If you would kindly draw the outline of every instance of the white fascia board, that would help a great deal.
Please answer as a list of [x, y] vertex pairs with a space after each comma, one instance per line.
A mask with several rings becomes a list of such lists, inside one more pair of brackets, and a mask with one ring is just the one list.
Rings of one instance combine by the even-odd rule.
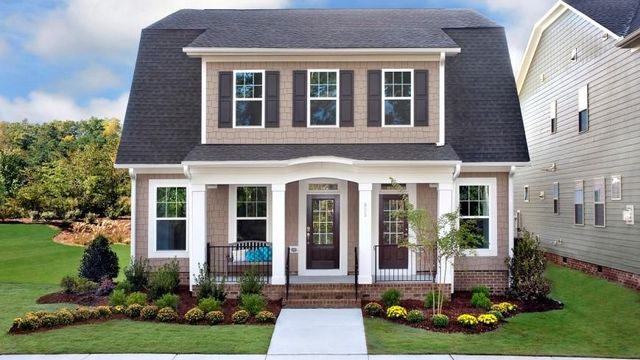
[[638, 29], [620, 40], [616, 43], [616, 46], [619, 47], [623, 48], [630, 47], [629, 45], [634, 42], [638, 40], [640, 40], [640, 29]]
[[462, 163], [461, 168], [461, 172], [468, 171], [472, 171], [491, 172], [495, 171], [500, 172], [508, 172], [512, 169], [529, 166], [531, 164], [528, 162], [480, 162], [476, 163]]
[[285, 167], [305, 164], [318, 163], [327, 163], [347, 165], [368, 166], [388, 166], [392, 167], [409, 166], [454, 166], [462, 163], [457, 160], [446, 160], [442, 161], [426, 160], [409, 160], [405, 161], [397, 160], [355, 160], [346, 158], [334, 157], [310, 157], [306, 158], [299, 158], [288, 160], [258, 161], [185, 161], [181, 164], [188, 166], [215, 167], [246, 167], [250, 168], [271, 167]]
[[182, 165], [156, 164], [116, 164], [113, 166], [117, 169], [129, 169], [130, 172], [133, 171], [137, 174], [183, 174], [184, 170]]
[[311, 48], [235, 48], [210, 47], [184, 47], [183, 52], [190, 56], [221, 55], [364, 55], [369, 54], [373, 55], [386, 54], [402, 54], [406, 55], [411, 54], [438, 54], [442, 53], [453, 54], [457, 54], [461, 52], [461, 48], [365, 48], [333, 48], [329, 49]]

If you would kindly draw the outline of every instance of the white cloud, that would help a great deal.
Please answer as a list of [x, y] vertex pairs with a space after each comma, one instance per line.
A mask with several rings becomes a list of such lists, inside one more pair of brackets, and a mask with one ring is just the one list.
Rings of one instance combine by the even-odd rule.
[[274, 8], [286, 6], [290, 0], [187, 0], [183, 1], [165, 0], [112, 0], [108, 1], [92, 0], [65, 0], [64, 4], [52, 11], [42, 19], [32, 23], [34, 30], [31, 38], [25, 46], [29, 51], [49, 59], [58, 59], [90, 54], [95, 56], [115, 58], [125, 55], [131, 55], [135, 51], [141, 29], [181, 8]]
[[123, 84], [122, 78], [107, 67], [101, 65], [93, 64], [75, 73], [61, 81], [56, 87], [64, 94], [82, 94], [107, 89], [117, 88]]
[[129, 94], [124, 93], [116, 99], [112, 100], [104, 98], [91, 98], [85, 106], [80, 105], [71, 97], [65, 95], [38, 91], [34, 91], [29, 94], [27, 98], [21, 97], [10, 99], [0, 96], [0, 121], [20, 121], [26, 118], [30, 121], [39, 123], [56, 119], [65, 120], [77, 120], [86, 119], [92, 116], [99, 117], [115, 117], [123, 120], [125, 112]]

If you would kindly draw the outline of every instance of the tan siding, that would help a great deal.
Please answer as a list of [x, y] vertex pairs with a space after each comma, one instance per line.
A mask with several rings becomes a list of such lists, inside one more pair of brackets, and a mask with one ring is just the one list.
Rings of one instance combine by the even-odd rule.
[[[296, 182], [287, 183], [285, 193], [285, 216], [286, 220], [285, 225], [285, 242], [287, 247], [292, 246], [299, 246], [298, 238], [299, 204], [298, 205], [299, 197], [299, 182]], [[290, 269], [293, 273], [297, 273], [298, 265], [298, 254], [290, 254]]]
[[[431, 61], [421, 62], [330, 62], [326, 63], [294, 62], [236, 63], [209, 63], [207, 69], [207, 143], [387, 143], [391, 142], [416, 143], [435, 143], [438, 139], [438, 62]], [[280, 70], [280, 127], [265, 129], [218, 129], [218, 72], [222, 70], [227, 71], [244, 69]], [[397, 128], [367, 127], [367, 69], [408, 68], [429, 70], [429, 127]], [[354, 70], [354, 127], [336, 128], [292, 128], [292, 71], [306, 69], [331, 69]]]
[[229, 189], [228, 185], [219, 185], [214, 189], [207, 189], [207, 232], [207, 241], [209, 244], [220, 245], [224, 245], [228, 244], [228, 209]]

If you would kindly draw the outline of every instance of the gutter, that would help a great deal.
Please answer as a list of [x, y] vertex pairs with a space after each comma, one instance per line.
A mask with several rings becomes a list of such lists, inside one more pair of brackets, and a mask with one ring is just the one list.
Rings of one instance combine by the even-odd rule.
[[457, 54], [461, 52], [461, 48], [457, 47], [447, 48], [328, 48], [324, 49], [320, 48], [233, 48], [211, 47], [183, 47], [183, 52], [190, 56], [219, 55], [256, 55], [260, 56], [271, 55], [379, 55], [383, 54], [400, 55], [423, 55], [427, 54], [438, 55], [442, 53], [451, 54]]
[[[640, 28], [625, 37], [617, 42], [615, 45], [618, 47], [623, 48], [631, 48], [633, 47], [632, 43], [636, 41], [640, 41]], [[637, 46], [640, 45], [640, 44], [637, 44]]]

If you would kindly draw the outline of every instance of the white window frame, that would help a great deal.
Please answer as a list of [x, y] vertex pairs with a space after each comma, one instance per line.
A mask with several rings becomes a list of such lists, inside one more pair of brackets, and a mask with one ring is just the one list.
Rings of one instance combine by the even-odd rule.
[[[560, 201], [559, 203], [560, 187], [559, 182], [553, 182], [552, 195], [553, 207], [553, 211], [554, 215], [559, 215], [560, 211]], [[557, 205], [556, 207], [556, 203], [557, 201]]]
[[[602, 228], [606, 227], [606, 181], [604, 177], [600, 178], [593, 178], [593, 201], [594, 199], [593, 205], [594, 217], [593, 222], [594, 227]], [[603, 205], [603, 224], [601, 225], [596, 224], [596, 205]], [[602, 182], [602, 192], [600, 196], [601, 201], [596, 202], [596, 182]]]
[[[382, 127], [414, 127], [414, 69], [382, 69], [381, 88], [381, 99], [382, 97], [381, 105]], [[409, 72], [411, 81], [411, 95], [409, 98], [405, 97], [389, 97], [385, 96], [385, 74], [388, 72]], [[385, 104], [386, 100], [410, 100], [410, 124], [396, 124], [386, 125]]]
[[[264, 219], [266, 222], [266, 241], [271, 243], [271, 209], [272, 205], [271, 194], [271, 186], [264, 184], [241, 184], [237, 185], [229, 185], [228, 218], [229, 221], [228, 226], [228, 243], [231, 244], [237, 242], [237, 220], [249, 219], [258, 220]], [[265, 187], [267, 192], [267, 217], [253, 217], [249, 218], [245, 217], [237, 217], [237, 187]]]
[[[498, 191], [496, 178], [465, 178], [458, 178], [456, 185], [456, 206], [459, 207], [460, 201], [460, 186], [489, 186], [489, 248], [485, 249], [472, 249], [465, 251], [466, 256], [476, 256], [480, 257], [487, 256], [497, 256], [498, 239], [497, 234], [498, 225], [497, 224], [498, 220], [497, 213], [497, 191]], [[476, 217], [480, 219], [485, 217]], [[458, 227], [460, 223], [458, 218]], [[475, 218], [473, 217], [464, 217], [467, 218]]]
[[549, 116], [551, 128], [550, 130], [551, 134], [553, 134], [557, 133], [558, 120], [557, 117], [557, 100], [553, 100], [550, 104], [550, 118]]
[[527, 203], [530, 202], [530, 190], [529, 185], [524, 185], [523, 192], [524, 190], [523, 197], [523, 201]]
[[[148, 258], [189, 258], [190, 233], [190, 223], [191, 203], [191, 195], [189, 181], [185, 179], [150, 179], [148, 183]], [[157, 225], [157, 208], [156, 204], [157, 198], [157, 188], [164, 187], [186, 187], [186, 199], [187, 203], [186, 214], [186, 239], [185, 250], [157, 250], [157, 233], [156, 229]]]
[[584, 133], [589, 131], [590, 127], [590, 123], [589, 98], [589, 88], [588, 84], [579, 88], [578, 92], [578, 116], [581, 111], [586, 111], [587, 117], [587, 125], [586, 129], [580, 129], [580, 120], [579, 115], [578, 118], [578, 127], [579, 133]]
[[[260, 128], [265, 128], [265, 107], [266, 77], [266, 70], [233, 70], [233, 93], [232, 116], [232, 124], [233, 128], [243, 129]], [[262, 73], [262, 87], [261, 98], [236, 98], [236, 75], [239, 73]], [[241, 101], [260, 101], [262, 114], [261, 115], [261, 125], [257, 126], [237, 126], [236, 111], [236, 104], [238, 100]]]
[[[584, 193], [584, 180], [575, 180], [574, 185], [574, 191], [573, 195], [574, 199], [574, 225], [577, 226], [584, 226], [585, 220], [585, 214]], [[580, 204], [576, 202], [576, 195], [578, 183], [580, 185], [582, 192], [582, 197], [581, 201], [582, 209], [582, 214], [581, 223], [576, 223], [576, 216], [575, 205], [580, 205]]]
[[[621, 201], [622, 199], [622, 176], [620, 175], [612, 175], [611, 178], [611, 200], [614, 201]], [[619, 196], [614, 197], [614, 183], [617, 180], [620, 191], [619, 189]]]
[[[314, 128], [335, 128], [339, 127], [340, 121], [340, 110], [339, 106], [340, 92], [340, 73], [339, 69], [308, 69], [307, 72], [307, 127]], [[336, 97], [314, 97], [313, 100], [335, 100], [336, 104], [336, 125], [311, 125], [311, 100], [312, 102], [311, 93], [311, 72], [336, 72]]]

